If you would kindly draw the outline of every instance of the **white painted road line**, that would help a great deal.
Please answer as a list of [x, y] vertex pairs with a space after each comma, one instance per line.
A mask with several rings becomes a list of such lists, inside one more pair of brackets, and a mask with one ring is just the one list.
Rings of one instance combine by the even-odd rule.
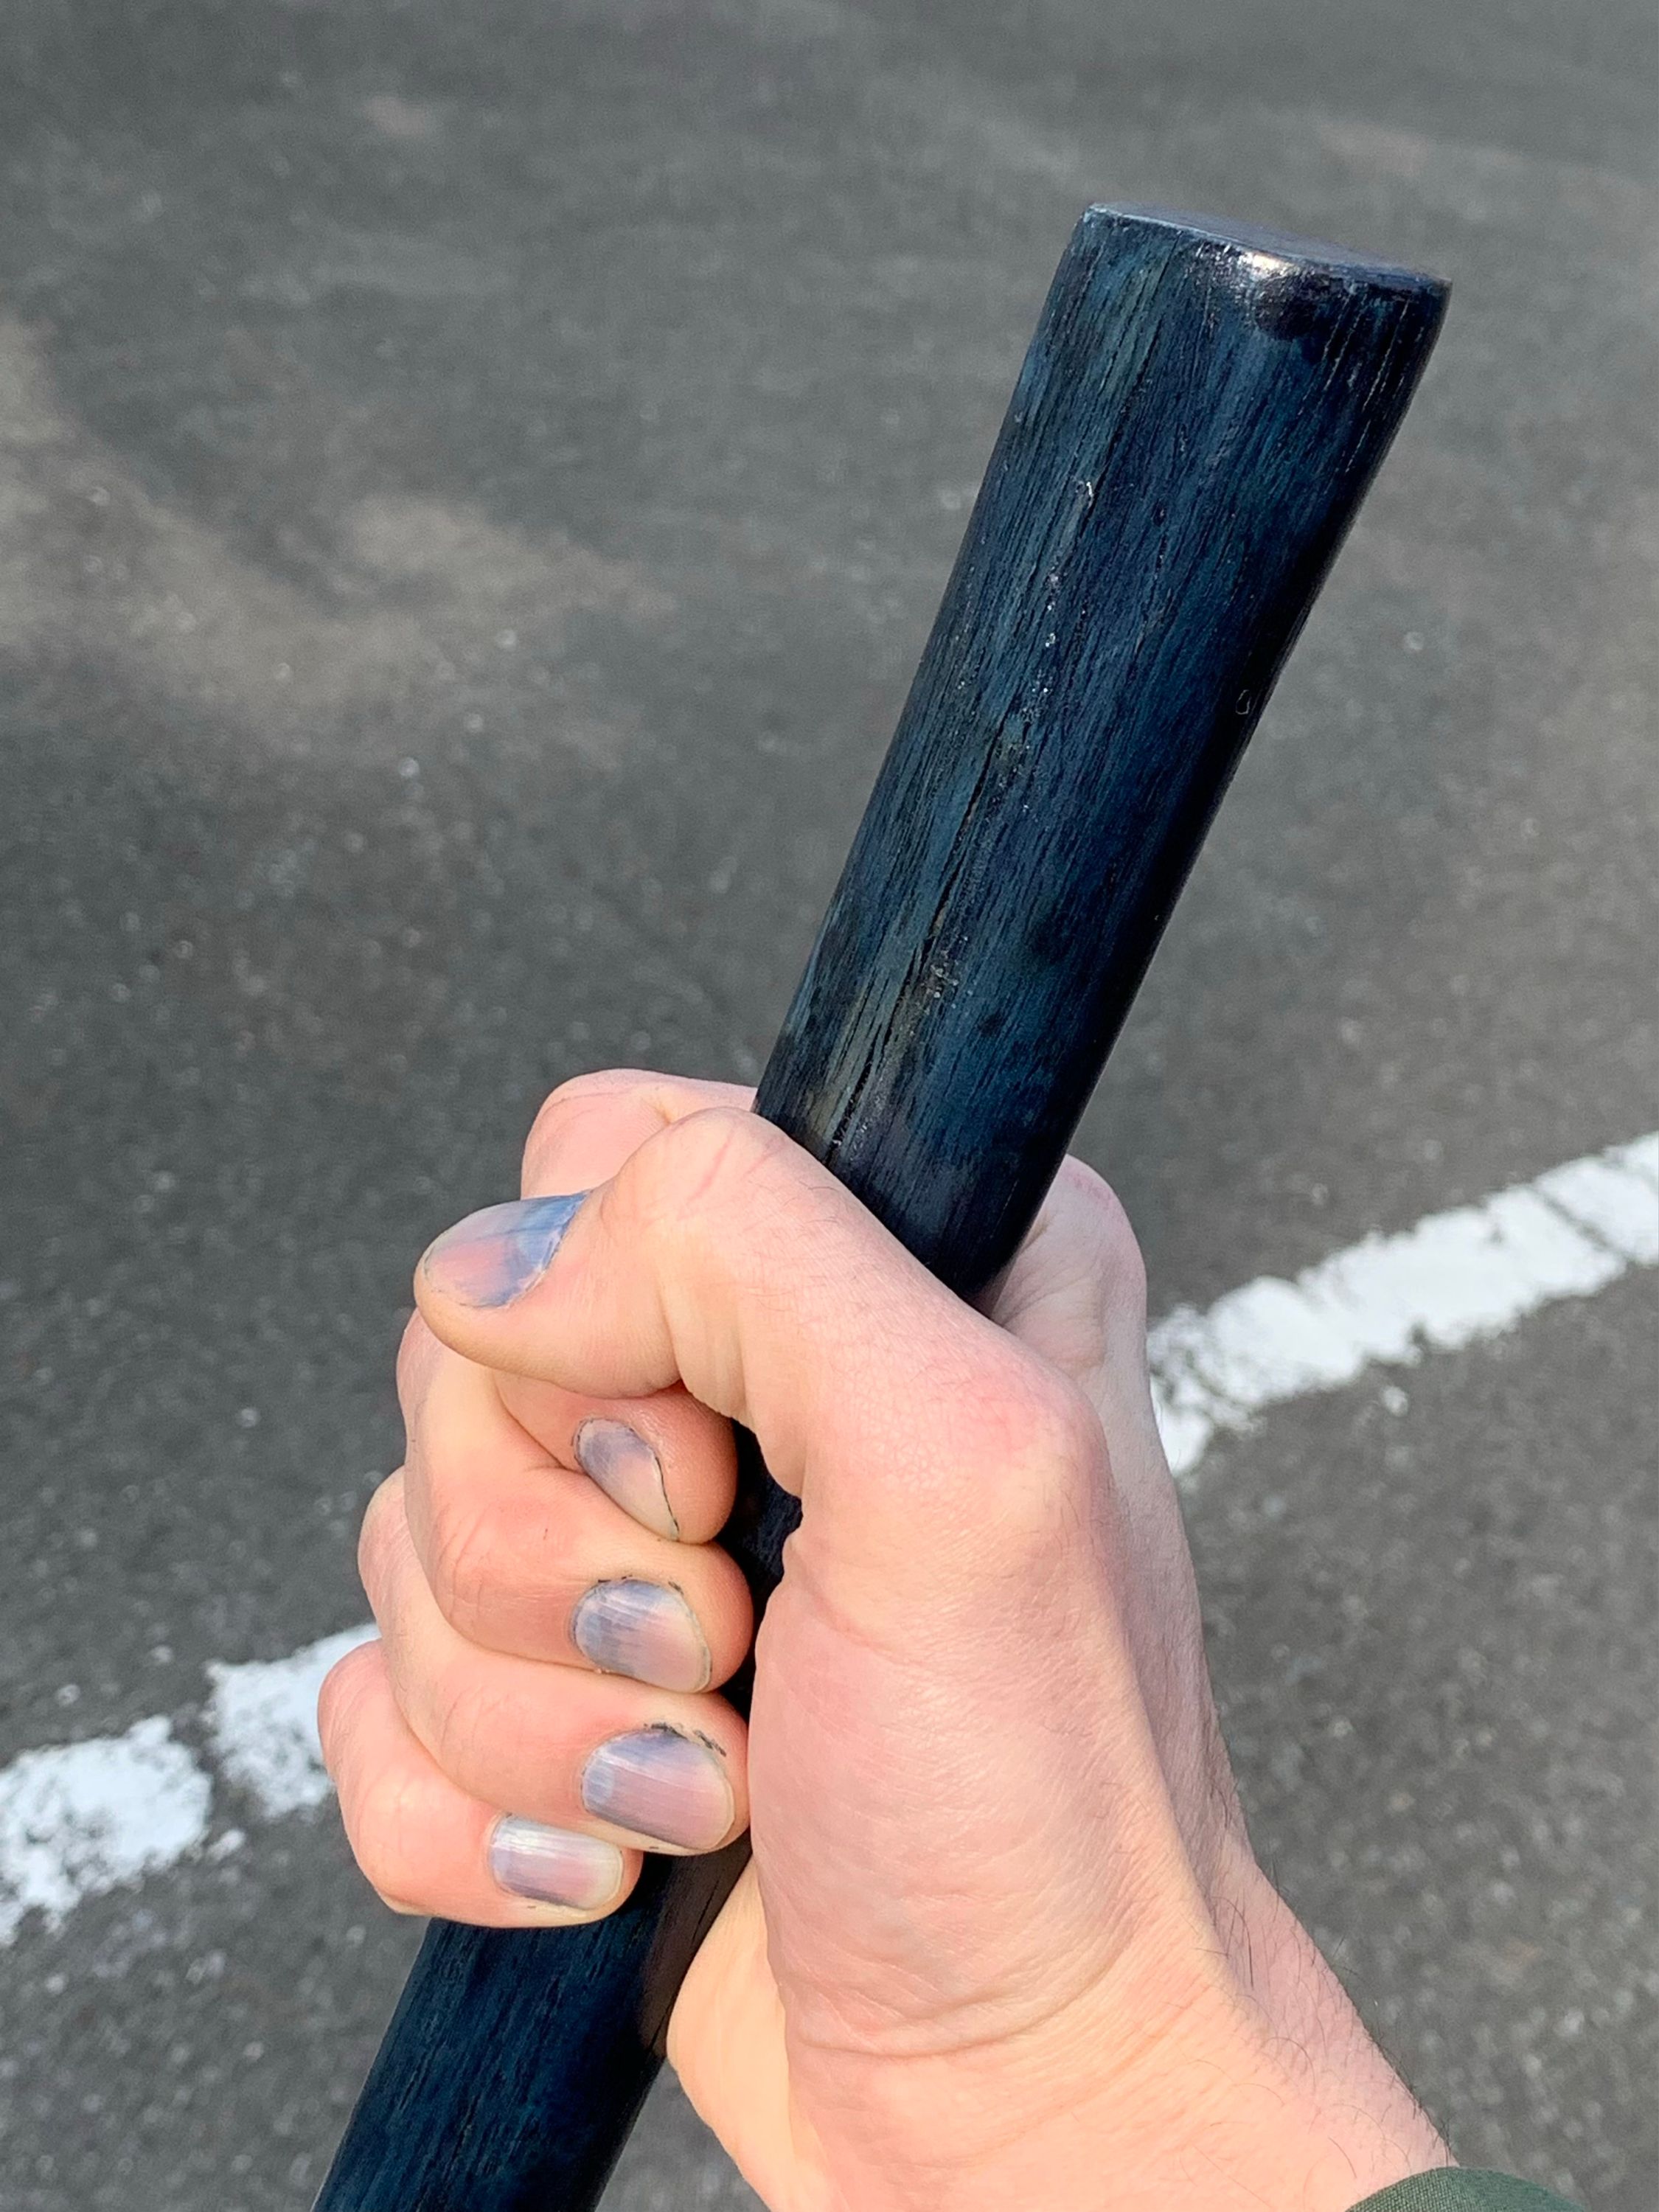
[[25, 1753], [0, 1774], [0, 1943], [10, 1942], [24, 1917], [35, 1909], [55, 1928], [78, 1901], [165, 1868], [204, 1846], [209, 1833], [213, 1783], [186, 1747], [174, 1740], [165, 1718], [142, 1720], [123, 1735]]
[[1344, 1387], [1371, 1364], [1415, 1364], [1426, 1351], [1453, 1350], [1502, 1334], [1548, 1303], [1598, 1291], [1633, 1267], [1659, 1264], [1659, 1133], [1572, 1162], [1474, 1205], [1433, 1215], [1398, 1236], [1371, 1236], [1289, 1280], [1262, 1277], [1224, 1296], [1204, 1313], [1181, 1308], [1151, 1329], [1148, 1350], [1159, 1425], [1174, 1472], [1188, 1480], [1217, 1431], [1244, 1431], [1265, 1408], [1304, 1395]]
[[323, 1639], [277, 1662], [234, 1664], [210, 1662], [207, 1670], [213, 1686], [206, 1712], [207, 1731], [219, 1771], [227, 1780], [247, 1792], [267, 1819], [319, 1804], [331, 1795], [331, 1785], [321, 1763], [315, 1723], [318, 1695], [324, 1678], [338, 1660], [376, 1632], [370, 1622]]
[[[1262, 1277], [1222, 1297], [1205, 1313], [1181, 1308], [1152, 1329], [1149, 1347], [1158, 1414], [1174, 1470], [1188, 1484], [1216, 1434], [1245, 1431], [1271, 1406], [1349, 1384], [1371, 1366], [1413, 1365], [1425, 1354], [1495, 1338], [1553, 1302], [1593, 1294], [1635, 1267], [1659, 1266], [1659, 1133], [1570, 1163], [1472, 1206], [1431, 1215], [1401, 1235], [1370, 1237], [1290, 1280]], [[31, 1911], [56, 1929], [76, 1904], [200, 1853], [235, 1848], [240, 1832], [231, 1829], [209, 1847], [215, 1777], [161, 1718], [149, 1718], [117, 1736], [27, 1752], [0, 1771], [0, 1946], [11, 1942]], [[374, 1632], [367, 1625], [324, 1639], [278, 1662], [211, 1665], [204, 1727], [219, 1780], [241, 1791], [267, 1819], [322, 1804], [331, 1790], [317, 1746], [313, 1710], [319, 1681], [339, 1657]]]

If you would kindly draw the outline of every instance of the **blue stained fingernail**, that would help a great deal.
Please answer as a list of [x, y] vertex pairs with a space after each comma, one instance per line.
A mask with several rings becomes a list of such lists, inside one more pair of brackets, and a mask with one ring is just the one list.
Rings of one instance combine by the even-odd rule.
[[660, 1460], [647, 1441], [627, 1424], [596, 1416], [583, 1422], [573, 1440], [578, 1465], [612, 1500], [643, 1526], [675, 1541], [680, 1538], [680, 1528], [668, 1498]]
[[693, 1693], [706, 1687], [711, 1676], [711, 1656], [698, 1622], [681, 1593], [671, 1587], [636, 1579], [621, 1579], [596, 1584], [578, 1602], [572, 1619], [572, 1638], [579, 1651], [601, 1669], [668, 1689]]
[[733, 1797], [720, 1758], [711, 1747], [666, 1726], [654, 1726], [610, 1739], [593, 1751], [581, 1773], [581, 1799], [586, 1812], [633, 1834], [695, 1851], [710, 1850], [724, 1840], [733, 1821]]
[[487, 1207], [469, 1216], [442, 1234], [428, 1249], [422, 1262], [422, 1273], [434, 1290], [460, 1304], [479, 1309], [506, 1306], [529, 1289], [545, 1273], [587, 1192], [514, 1201]]
[[584, 1911], [596, 1911], [611, 1900], [622, 1887], [625, 1865], [617, 1847], [599, 1839], [520, 1817], [504, 1816], [496, 1822], [488, 1843], [488, 1863], [493, 1876], [504, 1889], [524, 1899]]

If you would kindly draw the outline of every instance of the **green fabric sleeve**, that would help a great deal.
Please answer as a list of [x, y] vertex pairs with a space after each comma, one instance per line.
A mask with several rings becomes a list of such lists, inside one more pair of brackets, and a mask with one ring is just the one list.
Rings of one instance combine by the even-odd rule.
[[1364, 2200], [1352, 2212], [1579, 2212], [1568, 2201], [1539, 2186], [1492, 2172], [1445, 2167], [1406, 2180]]

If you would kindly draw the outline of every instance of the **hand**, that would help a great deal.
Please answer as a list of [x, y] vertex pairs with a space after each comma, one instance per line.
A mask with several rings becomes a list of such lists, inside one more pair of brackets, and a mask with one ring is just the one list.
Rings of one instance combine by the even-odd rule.
[[[1449, 2155], [1252, 1856], [1209, 1692], [1193, 1571], [1146, 1387], [1141, 1262], [1120, 1207], [1097, 1177], [1070, 1161], [988, 1315], [945, 1292], [824, 1171], [720, 1086], [618, 1073], [567, 1085], [547, 1103], [527, 1145], [523, 1204], [472, 1216], [425, 1255], [399, 1368], [409, 1461], [370, 1505], [361, 1560], [382, 1638], [345, 1659], [324, 1686], [320, 1725], [349, 1838], [370, 1881], [400, 1908], [505, 1927], [596, 1917], [627, 1894], [645, 1850], [705, 1850], [752, 1824], [754, 1860], [700, 1952], [672, 2016], [669, 2055], [694, 2103], [774, 2212], [1334, 2212]], [[747, 1424], [804, 1516], [759, 1636], [750, 1733], [720, 1695], [751, 1634], [744, 1583], [714, 1540], [733, 1495], [732, 1419]]]

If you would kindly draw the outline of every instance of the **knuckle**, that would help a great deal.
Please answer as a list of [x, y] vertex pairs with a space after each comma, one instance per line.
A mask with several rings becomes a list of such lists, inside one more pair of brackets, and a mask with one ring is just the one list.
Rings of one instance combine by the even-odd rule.
[[986, 1360], [958, 1397], [958, 1412], [974, 1423], [984, 1492], [998, 1499], [992, 1533], [999, 1547], [1019, 1559], [1047, 1553], [1057, 1543], [1068, 1542], [1075, 1528], [1078, 1500], [1099, 1479], [1104, 1443], [1098, 1418], [1086, 1395], [1056, 1370], [1011, 1346], [1008, 1357]]
[[1092, 1456], [1099, 1426], [1085, 1398], [1058, 1372], [1010, 1347], [1011, 1356], [988, 1365], [975, 1397], [982, 1431], [1001, 1464], [1018, 1472], [1074, 1465]]
[[643, 1072], [614, 1069], [588, 1072], [562, 1082], [543, 1102], [533, 1120], [522, 1152], [526, 1183], [532, 1182], [562, 1141], [572, 1121], [592, 1112], [597, 1105], [618, 1103], [652, 1089], [653, 1079]]
[[574, 1103], [591, 1095], [597, 1083], [606, 1079], [588, 1073], [562, 1081], [544, 1098], [535, 1115], [526, 1143], [526, 1158], [553, 1139]]
[[457, 1632], [471, 1638], [487, 1613], [500, 1581], [501, 1550], [491, 1516], [475, 1502], [449, 1494], [434, 1499], [431, 1517], [428, 1580], [439, 1609]]
[[354, 1715], [384, 1660], [377, 1642], [370, 1641], [343, 1656], [329, 1671], [319, 1686], [317, 1706], [317, 1726], [326, 1771], [334, 1775], [351, 1736]]
[[1055, 1370], [1042, 1369], [1030, 1377], [1026, 1421], [1027, 1450], [1044, 1467], [1073, 1474], [1094, 1468], [1103, 1446], [1099, 1415], [1082, 1389]]
[[379, 1485], [369, 1498], [360, 1528], [357, 1549], [357, 1565], [361, 1581], [372, 1602], [387, 1588], [397, 1558], [408, 1536], [404, 1506], [404, 1479], [401, 1470]]
[[422, 1855], [422, 1838], [427, 1826], [417, 1800], [424, 1796], [409, 1772], [387, 1764], [377, 1767], [359, 1779], [357, 1789], [342, 1798], [342, 1815], [355, 1859], [369, 1884], [388, 1899], [406, 1896], [415, 1885]]
[[722, 1236], [754, 1214], [757, 1207], [775, 1200], [790, 1146], [783, 1133], [750, 1113], [713, 1104], [671, 1124], [635, 1156], [629, 1198], [645, 1228], [676, 1237]]
[[406, 1425], [414, 1424], [428, 1386], [432, 1368], [443, 1349], [417, 1310], [411, 1316], [402, 1334], [396, 1358], [396, 1382], [398, 1399]]
[[428, 1724], [425, 1732], [428, 1750], [441, 1771], [465, 1790], [467, 1774], [510, 1756], [523, 1735], [523, 1715], [494, 1680], [495, 1669], [475, 1663], [451, 1663], [434, 1671], [426, 1682], [422, 1704]]

